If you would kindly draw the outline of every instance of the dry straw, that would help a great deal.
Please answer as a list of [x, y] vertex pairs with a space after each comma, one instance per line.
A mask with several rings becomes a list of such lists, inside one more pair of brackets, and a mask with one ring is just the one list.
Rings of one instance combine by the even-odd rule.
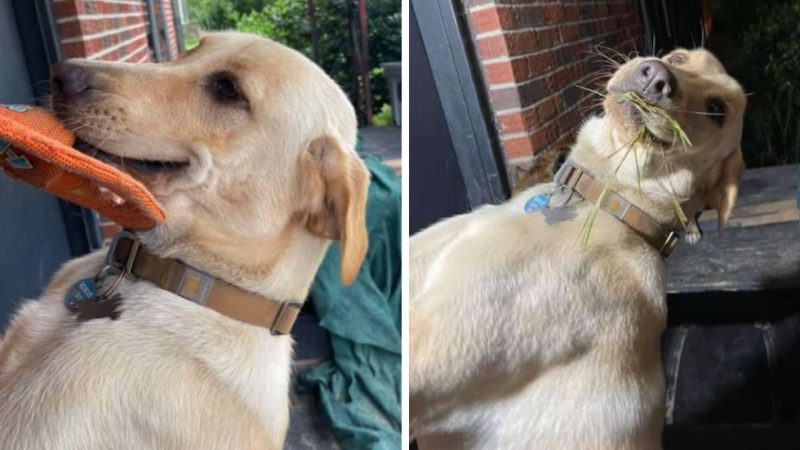
[[[633, 154], [637, 171], [637, 185], [641, 192], [642, 167], [647, 166], [651, 153], [653, 137], [643, 124], [632, 137], [632, 138], [621, 147], [613, 152], [609, 158], [624, 150], [624, 155], [611, 174], [606, 177], [600, 197], [591, 210], [582, 228], [580, 235], [580, 240], [582, 247], [586, 247], [599, 209], [617, 173], [630, 154]], [[634, 92], [627, 92], [614, 97], [618, 103], [629, 103], [636, 108], [642, 117], [655, 116], [662, 118], [669, 124], [673, 139], [672, 144], [678, 143], [685, 149], [693, 145], [678, 121], [673, 118], [668, 111], [645, 101], [640, 95]], [[688, 222], [673, 187], [670, 185], [673, 207], [680, 224], [685, 228]], [[638, 149], [643, 150], [643, 165], [639, 164]], [[606, 98], [606, 95], [590, 89], [584, 89]], [[667, 168], [671, 173], [671, 166], [664, 159]]]

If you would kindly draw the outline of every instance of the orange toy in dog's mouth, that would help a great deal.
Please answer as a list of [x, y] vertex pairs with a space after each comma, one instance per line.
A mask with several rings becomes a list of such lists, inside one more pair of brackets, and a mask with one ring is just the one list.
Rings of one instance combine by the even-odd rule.
[[51, 114], [40, 108], [17, 105], [0, 105], [0, 169], [10, 177], [42, 189], [63, 199], [94, 210], [115, 221], [124, 227], [136, 230], [151, 228], [165, 221], [164, 209], [143, 185], [129, 175], [74, 148], [83, 144]]

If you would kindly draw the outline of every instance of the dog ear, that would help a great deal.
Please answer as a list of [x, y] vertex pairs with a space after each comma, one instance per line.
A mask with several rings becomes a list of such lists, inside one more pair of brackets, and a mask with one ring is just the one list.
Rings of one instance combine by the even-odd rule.
[[721, 231], [725, 225], [733, 209], [737, 195], [739, 181], [745, 169], [745, 165], [741, 150], [738, 148], [722, 161], [719, 176], [716, 182], [703, 198], [706, 205], [715, 208], [718, 212], [718, 231]]
[[303, 156], [305, 182], [309, 202], [306, 228], [316, 235], [340, 241], [341, 253], [341, 279], [344, 285], [350, 285], [355, 279], [366, 254], [368, 243], [366, 224], [366, 207], [369, 179], [370, 175], [364, 164], [354, 151], [345, 149], [340, 140], [329, 135], [312, 141]]

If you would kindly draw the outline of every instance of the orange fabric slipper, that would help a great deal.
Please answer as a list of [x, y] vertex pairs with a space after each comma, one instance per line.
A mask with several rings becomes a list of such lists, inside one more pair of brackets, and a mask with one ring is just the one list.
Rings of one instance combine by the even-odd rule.
[[73, 148], [75, 135], [62, 126], [56, 118], [43, 109], [29, 106], [0, 104], [0, 169], [10, 177], [42, 189], [63, 199], [94, 210], [125, 227], [136, 230], [151, 228], [165, 221], [164, 209], [142, 184], [130, 176]]

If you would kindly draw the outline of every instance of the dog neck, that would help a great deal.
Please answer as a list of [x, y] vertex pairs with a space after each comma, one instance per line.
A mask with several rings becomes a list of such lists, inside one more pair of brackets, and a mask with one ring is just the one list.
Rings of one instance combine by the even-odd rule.
[[277, 236], [256, 241], [243, 239], [220, 232], [212, 228], [196, 226], [178, 233], [173, 230], [168, 230], [169, 224], [139, 234], [143, 243], [152, 253], [165, 258], [177, 258], [188, 264], [245, 290], [270, 298], [302, 303], [306, 298], [317, 271], [331, 241], [310, 234], [299, 221], [291, 221]]
[[[602, 181], [611, 180], [609, 188], [617, 193], [641, 209], [662, 226], [671, 229], [676, 229], [682, 227], [675, 210], [674, 197], [679, 201], [688, 218], [694, 214], [696, 207], [693, 201], [695, 176], [690, 170], [680, 169], [672, 173], [666, 170], [655, 176], [643, 173], [640, 179], [637, 173], [637, 158], [632, 154], [626, 155], [625, 143], [618, 144], [610, 127], [603, 123], [604, 118], [596, 117], [589, 120], [580, 131], [570, 158], [580, 165], [590, 170], [595, 178]], [[638, 159], [643, 159], [640, 152]]]

